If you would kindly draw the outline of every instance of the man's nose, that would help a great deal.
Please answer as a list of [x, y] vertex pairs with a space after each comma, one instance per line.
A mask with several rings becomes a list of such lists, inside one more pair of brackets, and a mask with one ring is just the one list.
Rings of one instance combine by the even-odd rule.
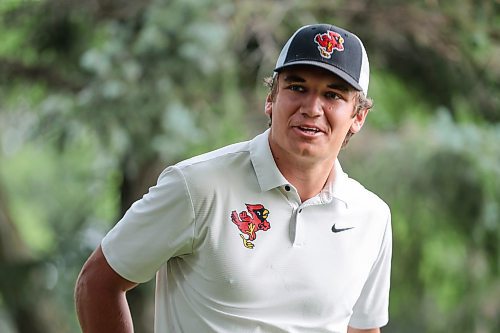
[[307, 116], [312, 117], [317, 117], [322, 115], [323, 113], [323, 104], [321, 98], [322, 97], [317, 94], [313, 93], [307, 95], [304, 99], [301, 109], [301, 113]]

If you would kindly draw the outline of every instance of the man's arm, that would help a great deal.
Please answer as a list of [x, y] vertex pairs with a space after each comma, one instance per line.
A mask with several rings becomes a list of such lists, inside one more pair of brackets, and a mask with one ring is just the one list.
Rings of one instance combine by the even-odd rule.
[[348, 327], [348, 329], [347, 333], [380, 333], [380, 329], [379, 328], [369, 329], [357, 329], [350, 327]]
[[110, 333], [117, 332], [124, 333], [133, 332], [133, 325], [131, 316], [125, 293], [136, 286], [137, 284], [127, 280], [120, 276], [111, 268], [103, 254], [100, 245], [92, 254], [84, 265], [77, 280], [75, 292], [75, 299], [78, 318], [81, 326], [84, 333]]

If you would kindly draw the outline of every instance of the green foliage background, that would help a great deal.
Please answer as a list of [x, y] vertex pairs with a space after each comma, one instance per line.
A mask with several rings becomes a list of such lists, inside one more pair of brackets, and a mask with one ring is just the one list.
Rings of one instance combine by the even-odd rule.
[[[233, 142], [248, 139], [268, 127], [263, 108], [266, 89], [261, 82], [271, 71], [280, 49], [288, 36], [300, 25], [316, 22], [328, 22], [349, 28], [362, 38], [370, 56], [372, 72], [369, 94], [376, 102], [363, 131], [355, 136], [340, 156], [345, 170], [388, 202], [393, 211], [394, 249], [390, 322], [383, 332], [500, 332], [500, 1], [380, 0], [323, 1], [179, 0], [86, 0], [0, 0], [0, 333], [75, 332], [79, 330], [73, 306], [73, 286], [82, 263], [124, 211], [152, 185], [163, 167], [189, 157]], [[147, 283], [129, 294], [137, 332], [152, 332], [152, 285]]]

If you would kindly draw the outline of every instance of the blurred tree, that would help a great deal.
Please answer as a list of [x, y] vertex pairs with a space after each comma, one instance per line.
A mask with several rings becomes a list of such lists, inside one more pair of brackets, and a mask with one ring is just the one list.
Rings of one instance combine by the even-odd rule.
[[16, 326], [19, 333], [38, 332], [44, 332], [51, 331], [52, 327], [48, 317], [42, 311], [33, 311], [33, 309], [39, 309], [50, 302], [44, 302], [41, 297], [43, 293], [36, 287], [40, 284], [36, 277], [36, 272], [40, 270], [41, 262], [32, 258], [29, 250], [26, 246], [18, 233], [16, 225], [13, 223], [7, 201], [0, 182], [0, 289], [3, 303], [9, 308], [12, 319]]

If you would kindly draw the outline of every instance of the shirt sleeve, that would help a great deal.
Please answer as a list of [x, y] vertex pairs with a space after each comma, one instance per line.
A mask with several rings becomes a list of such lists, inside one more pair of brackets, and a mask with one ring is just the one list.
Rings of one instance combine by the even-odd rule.
[[133, 282], [141, 283], [150, 280], [162, 264], [172, 257], [190, 253], [192, 249], [194, 230], [194, 211], [185, 179], [178, 167], [172, 166], [162, 172], [156, 185], [150, 188], [148, 193], [134, 203], [119, 222], [108, 233], [103, 239], [101, 244], [104, 255], [112, 268], [123, 277]]
[[361, 294], [353, 308], [353, 314], [350, 320], [349, 326], [360, 329], [378, 328], [384, 326], [388, 323], [388, 314], [391, 264], [392, 250], [392, 239], [391, 216], [389, 211], [379, 254], [371, 270], [368, 278], [362, 290]]

